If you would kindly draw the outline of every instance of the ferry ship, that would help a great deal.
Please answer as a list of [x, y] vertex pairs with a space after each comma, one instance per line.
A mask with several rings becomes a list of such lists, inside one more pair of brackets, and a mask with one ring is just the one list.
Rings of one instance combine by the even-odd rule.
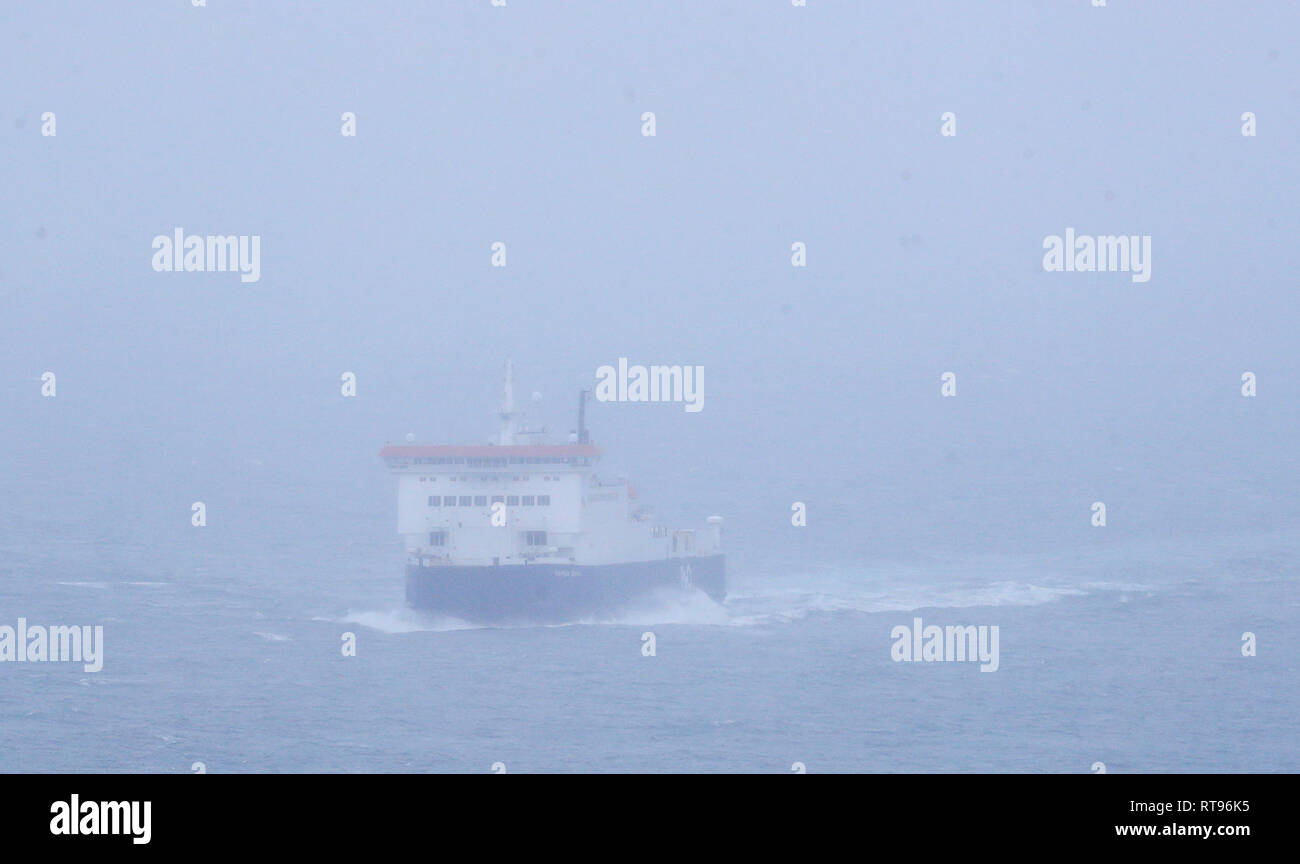
[[586, 389], [579, 397], [578, 425], [566, 444], [549, 443], [545, 430], [531, 432], [521, 426], [522, 412], [515, 411], [512, 366], [507, 364], [499, 431], [493, 442], [479, 446], [390, 444], [380, 454], [397, 479], [398, 527], [406, 548], [406, 600], [411, 606], [478, 622], [568, 622], [617, 612], [638, 598], [662, 591], [702, 591], [718, 603], [726, 597], [721, 516], [710, 516], [701, 530], [668, 528], [654, 522], [626, 478], [605, 475], [600, 472], [601, 448], [590, 441], [585, 422]]

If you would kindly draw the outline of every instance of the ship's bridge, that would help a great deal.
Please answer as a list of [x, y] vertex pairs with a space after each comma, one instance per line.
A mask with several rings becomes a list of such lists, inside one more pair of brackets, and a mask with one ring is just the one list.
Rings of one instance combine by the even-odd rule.
[[578, 468], [593, 466], [599, 460], [602, 451], [598, 446], [591, 444], [568, 444], [564, 445], [489, 445], [467, 446], [445, 445], [426, 446], [414, 445], [390, 445], [383, 448], [380, 455], [393, 471], [416, 469], [433, 473], [466, 469], [490, 469], [518, 465], [546, 466]]
[[[579, 398], [578, 426], [568, 444], [544, 443], [545, 430], [531, 431], [520, 428], [521, 413], [514, 409], [512, 366], [508, 363], [495, 443], [483, 445], [387, 445], [379, 453], [398, 480], [398, 532], [403, 535], [408, 552], [422, 561], [471, 565], [541, 562], [594, 564], [649, 560], [670, 555], [668, 533], [650, 522], [625, 479], [599, 475], [596, 468], [603, 452], [586, 437], [585, 404], [587, 390]], [[673, 540], [673, 554], [686, 552], [684, 541]]]
[[544, 557], [574, 560], [585, 543], [584, 532], [607, 521], [626, 520], [629, 506], [625, 481], [620, 488], [595, 473], [603, 451], [591, 442], [566, 444], [456, 445], [387, 445], [379, 453], [398, 480], [398, 531], [405, 537], [408, 550], [424, 555], [438, 555], [462, 563], [507, 563]]

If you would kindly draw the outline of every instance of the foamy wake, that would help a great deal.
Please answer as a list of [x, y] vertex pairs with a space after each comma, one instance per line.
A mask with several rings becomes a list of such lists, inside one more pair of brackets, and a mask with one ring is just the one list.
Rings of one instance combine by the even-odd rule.
[[[667, 590], [644, 597], [614, 615], [583, 618], [559, 626], [637, 626], [671, 624], [742, 627], [778, 624], [819, 614], [900, 612], [926, 608], [954, 608], [1039, 605], [1090, 593], [1080, 588], [1051, 586], [1012, 581], [959, 585], [902, 584], [880, 579], [855, 579], [844, 574], [793, 579], [785, 585], [739, 585], [721, 605], [699, 590]], [[433, 632], [478, 629], [483, 626], [452, 617], [403, 608], [349, 613], [339, 621], [388, 633]]]
[[481, 626], [450, 616], [418, 611], [405, 606], [401, 606], [394, 609], [350, 612], [340, 619], [317, 619], [357, 625], [385, 633], [440, 632], [473, 629], [477, 629]]
[[1086, 594], [1082, 589], [1003, 581], [983, 585], [961, 586], [922, 585], [874, 586], [875, 590], [813, 590], [794, 588], [773, 591], [761, 590], [728, 596], [727, 606], [738, 623], [757, 624], [795, 620], [819, 613], [874, 613], [908, 611], [924, 608], [956, 608], [1040, 605], [1055, 602], [1063, 598]]
[[[87, 588], [102, 590], [110, 589], [110, 583], [105, 581], [59, 581], [55, 584], [66, 587]], [[123, 581], [112, 583], [116, 586], [141, 587], [162, 587], [170, 585], [170, 582], [158, 581]]]

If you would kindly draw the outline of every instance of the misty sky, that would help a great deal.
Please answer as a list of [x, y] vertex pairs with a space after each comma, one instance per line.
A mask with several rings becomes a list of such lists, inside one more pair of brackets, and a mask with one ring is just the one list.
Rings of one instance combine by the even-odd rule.
[[[705, 411], [687, 415], [679, 405], [596, 405], [592, 432], [668, 516], [693, 519], [724, 511], [751, 537], [784, 520], [791, 500], [810, 500], [810, 529], [834, 530], [849, 547], [878, 551], [881, 532], [908, 533], [923, 548], [948, 531], [993, 550], [1087, 531], [1087, 504], [1102, 496], [1119, 503], [1116, 530], [1157, 537], [1233, 524], [1295, 526], [1298, 308], [1300, 13], [1294, 3], [887, 3], [766, 0], [668, 3], [450, 2], [54, 2], [0, 8], [0, 439], [11, 508], [63, 507], [75, 523], [82, 492], [48, 487], [51, 470], [87, 480], [98, 496], [135, 483], [142, 502], [184, 515], [207, 482], [234, 482], [252, 459], [274, 462], [325, 498], [352, 496], [358, 507], [391, 510], [377, 448], [411, 431], [425, 443], [481, 442], [491, 431], [503, 363], [513, 357], [521, 392], [542, 391], [541, 419], [564, 432], [597, 366], [618, 361], [704, 365]], [[151, 240], [174, 231], [262, 236], [261, 281], [243, 285], [234, 273], [153, 273]], [[1042, 239], [1070, 227], [1081, 233], [1152, 235], [1152, 277], [1043, 272]], [[1259, 397], [1243, 400], [1238, 379], [1248, 369], [1259, 377]], [[45, 370], [58, 373], [57, 405], [39, 396]], [[358, 399], [339, 398], [341, 372], [358, 374]], [[808, 243], [808, 268], [790, 267], [791, 242]], [[938, 396], [942, 372], [958, 374], [958, 397]], [[489, 246], [507, 242], [508, 267], [491, 268]], [[942, 112], [956, 112], [958, 135], [939, 135]], [[357, 114], [356, 138], [340, 135], [342, 112]], [[643, 111], [656, 112], [657, 136], [640, 135]], [[1258, 136], [1240, 135], [1244, 111], [1257, 114]], [[40, 135], [44, 111], [56, 112], [57, 137]]]

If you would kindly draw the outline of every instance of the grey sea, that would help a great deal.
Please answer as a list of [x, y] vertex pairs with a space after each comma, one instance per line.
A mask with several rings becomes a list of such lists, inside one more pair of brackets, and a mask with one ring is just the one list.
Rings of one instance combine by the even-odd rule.
[[[95, 674], [74, 663], [0, 663], [0, 770], [96, 772], [293, 772], [487, 772], [500, 762], [509, 772], [789, 772], [800, 762], [809, 772], [1091, 772], [1293, 771], [1300, 769], [1298, 544], [1295, 531], [1234, 526], [1160, 541], [1133, 535], [1123, 521], [1192, 519], [1196, 506], [1169, 500], [1149, 512], [1112, 506], [1107, 528], [1092, 527], [1086, 499], [1060, 520], [977, 482], [987, 520], [962, 523], [969, 503], [924, 509], [890, 496], [927, 471], [920, 443], [874, 473], [878, 493], [813, 496], [806, 528], [793, 527], [782, 507], [709, 505], [728, 514], [730, 594], [723, 605], [692, 593], [652, 597], [610, 620], [489, 628], [406, 609], [391, 487], [373, 448], [319, 448], [310, 459], [291, 447], [227, 451], [209, 461], [156, 444], [156, 459], [117, 463], [93, 453], [94, 429], [83, 429], [85, 448], [71, 441], [57, 413], [27, 417], [29, 434], [9, 450], [21, 464], [45, 469], [9, 477], [0, 530], [2, 624], [102, 624], [105, 666]], [[896, 662], [891, 631], [920, 617], [925, 624], [999, 627], [997, 671], [981, 672], [977, 662]], [[178, 487], [204, 489], [209, 525], [196, 529]], [[656, 497], [682, 502], [697, 494], [693, 483], [662, 489], [651, 471]], [[835, 508], [879, 513], [853, 533]], [[778, 471], [766, 481], [785, 489], [800, 485]], [[1255, 656], [1243, 656], [1243, 633], [1259, 640]], [[355, 634], [356, 657], [343, 656], [344, 633]], [[1032, 525], [1047, 550], [1023, 540]], [[643, 654], [646, 633], [654, 634], [654, 656]], [[844, 454], [826, 451], [825, 471]]]
[[[45, 0], [0, 11], [0, 772], [1300, 772], [1300, 170], [1300, 6], [1293, 2], [1113, 3], [720, 0], [690, 3], [103, 1]], [[621, 361], [701, 369], [698, 404], [588, 400], [585, 421], [609, 474], [625, 474], [660, 524], [688, 529], [722, 516], [729, 592], [721, 604], [692, 593], [649, 596], [605, 619], [491, 628], [406, 608], [395, 486], [378, 454], [385, 444], [487, 444], [508, 361], [525, 419], [565, 442], [600, 368]], [[4, 628], [102, 626], [103, 666], [8, 659]], [[903, 657], [918, 618], [925, 628], [997, 628], [997, 663]]]

